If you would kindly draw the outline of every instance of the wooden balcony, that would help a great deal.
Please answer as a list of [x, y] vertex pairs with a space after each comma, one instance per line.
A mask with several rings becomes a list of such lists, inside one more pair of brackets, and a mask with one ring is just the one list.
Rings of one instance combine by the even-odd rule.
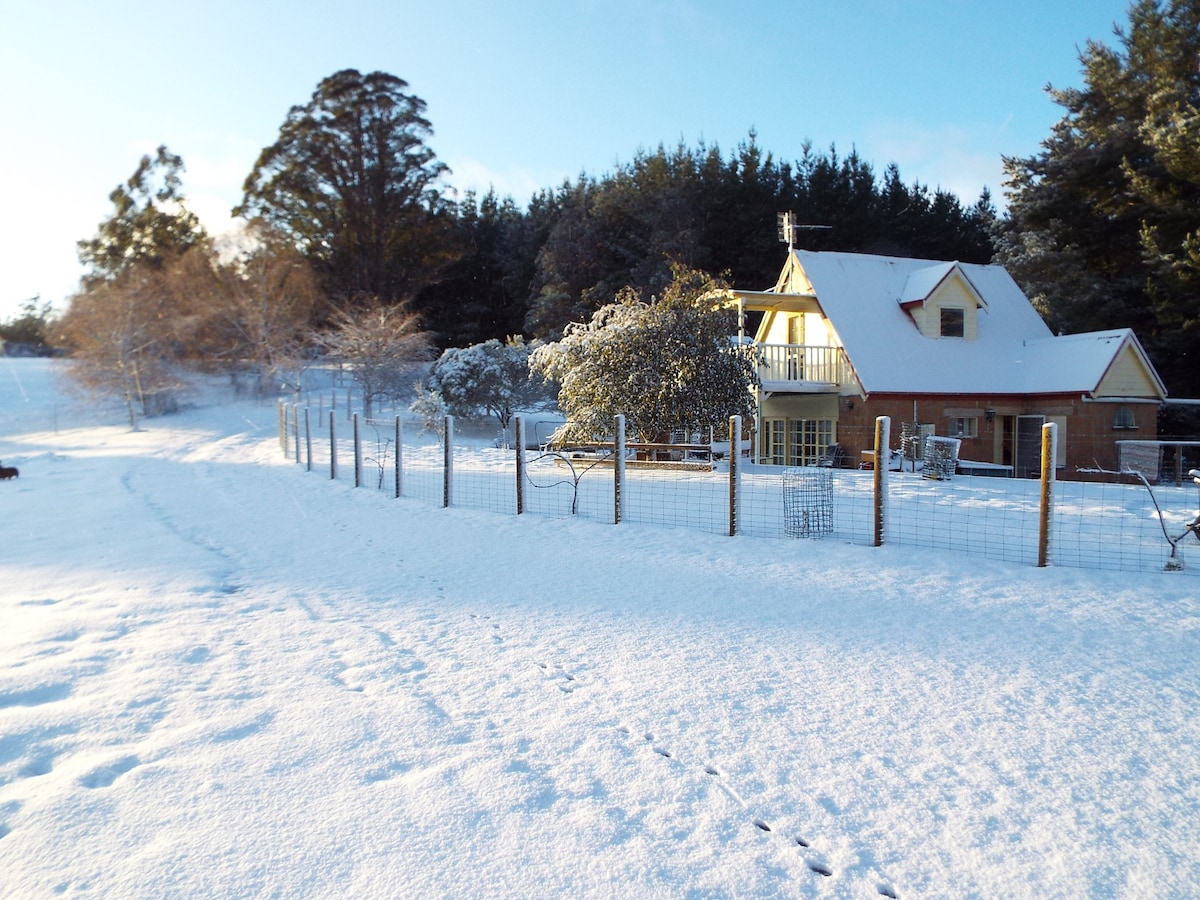
[[837, 347], [791, 344], [755, 344], [758, 361], [758, 371], [762, 390], [768, 392], [813, 393], [834, 392], [851, 379], [851, 370], [842, 349]]

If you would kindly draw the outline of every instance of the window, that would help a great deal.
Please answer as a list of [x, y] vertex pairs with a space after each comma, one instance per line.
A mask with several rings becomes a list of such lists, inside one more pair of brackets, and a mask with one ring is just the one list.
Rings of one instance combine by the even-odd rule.
[[1132, 410], [1126, 406], [1118, 406], [1114, 414], [1113, 421], [1113, 430], [1135, 430], [1137, 426]]
[[789, 462], [794, 465], [817, 465], [825, 455], [829, 445], [833, 443], [834, 420], [820, 419], [800, 419], [789, 421]]
[[775, 465], [786, 465], [786, 420], [780, 419], [769, 419], [764, 421], [763, 452], [759, 454], [763, 462]]
[[960, 438], [974, 438], [978, 437], [978, 417], [955, 417], [950, 419], [950, 436]]
[[766, 419], [764, 423], [763, 445], [760, 457], [762, 462], [777, 465], [817, 465], [826, 454], [830, 445], [834, 443], [835, 423], [833, 419]]
[[941, 307], [940, 312], [940, 333], [942, 337], [965, 337], [965, 309], [958, 307]]

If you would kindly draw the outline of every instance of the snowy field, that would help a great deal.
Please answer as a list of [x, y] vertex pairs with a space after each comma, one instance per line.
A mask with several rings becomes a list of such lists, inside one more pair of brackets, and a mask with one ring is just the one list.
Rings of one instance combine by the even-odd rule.
[[1179, 897], [1200, 895], [1200, 605], [1196, 578], [1032, 566], [918, 548], [723, 536], [663, 527], [449, 509], [329, 482], [282, 458], [274, 403], [209, 402], [130, 431], [118, 406], [80, 407], [53, 379], [61, 363], [0, 359], [0, 461], [21, 471], [0, 487], [0, 896], [211, 897], [726, 897]]

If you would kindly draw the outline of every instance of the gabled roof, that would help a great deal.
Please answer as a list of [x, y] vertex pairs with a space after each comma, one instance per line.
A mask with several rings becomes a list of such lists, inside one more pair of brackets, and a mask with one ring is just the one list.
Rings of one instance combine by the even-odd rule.
[[[837, 335], [866, 393], [945, 393], [982, 394], [1093, 393], [1120, 353], [1128, 347], [1145, 363], [1161, 399], [1167, 393], [1136, 338], [1129, 329], [1056, 338], [1004, 267], [857, 254], [793, 250], [784, 272], [799, 267]], [[922, 335], [902, 305], [906, 297], [915, 300], [927, 296], [957, 268], [980, 299], [976, 340], [938, 339]]]
[[1025, 367], [1029, 373], [1039, 373], [1038, 377], [1045, 380], [1079, 385], [1071, 389], [1094, 395], [1103, 395], [1102, 386], [1107, 374], [1124, 353], [1130, 353], [1144, 371], [1146, 378], [1158, 392], [1159, 399], [1166, 399], [1166, 389], [1136, 336], [1130, 329], [1111, 330], [1058, 336], [1028, 344]]
[[909, 273], [899, 298], [900, 304], [906, 308], [918, 304], [924, 303], [953, 273], [957, 272], [963, 275], [963, 279], [969, 290], [974, 296], [978, 305], [986, 307], [986, 303], [978, 292], [958, 262], [942, 262], [916, 269]]

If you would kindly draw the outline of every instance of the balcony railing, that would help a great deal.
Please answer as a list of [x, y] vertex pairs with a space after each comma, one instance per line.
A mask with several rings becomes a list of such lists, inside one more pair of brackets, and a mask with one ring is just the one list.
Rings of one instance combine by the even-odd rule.
[[759, 344], [754, 346], [758, 356], [758, 372], [760, 380], [766, 387], [788, 382], [793, 389], [807, 389], [834, 388], [850, 380], [850, 370], [843, 351], [837, 347], [789, 344]]

